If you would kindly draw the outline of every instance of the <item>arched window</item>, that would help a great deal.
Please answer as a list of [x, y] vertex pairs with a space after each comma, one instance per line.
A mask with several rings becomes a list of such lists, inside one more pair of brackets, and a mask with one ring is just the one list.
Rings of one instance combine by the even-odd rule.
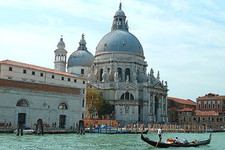
[[125, 71], [125, 81], [127, 81], [127, 76], [129, 79], [128, 81], [130, 81], [130, 69], [128, 68], [126, 68]]
[[18, 101], [16, 105], [16, 106], [23, 107], [28, 107], [28, 102], [26, 100], [22, 99]]
[[58, 107], [58, 109], [68, 109], [67, 105], [64, 103], [60, 103]]
[[129, 99], [129, 92], [126, 92], [125, 95], [125, 99]]
[[121, 68], [117, 68], [118, 73], [118, 77], [119, 81], [122, 81], [122, 69]]
[[102, 79], [103, 69], [100, 69], [100, 81], [102, 81], [103, 77]]
[[134, 97], [131, 93], [130, 96], [130, 100], [134, 100]]
[[134, 100], [134, 98], [133, 94], [132, 94], [128, 92], [124, 93], [123, 93], [120, 98], [121, 99], [130, 100]]

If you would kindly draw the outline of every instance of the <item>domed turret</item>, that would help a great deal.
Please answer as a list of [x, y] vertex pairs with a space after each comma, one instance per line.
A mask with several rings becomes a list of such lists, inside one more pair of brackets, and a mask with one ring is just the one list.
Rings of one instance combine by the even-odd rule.
[[64, 49], [65, 48], [65, 44], [61, 35], [60, 41], [58, 43], [57, 47], [60, 48]]

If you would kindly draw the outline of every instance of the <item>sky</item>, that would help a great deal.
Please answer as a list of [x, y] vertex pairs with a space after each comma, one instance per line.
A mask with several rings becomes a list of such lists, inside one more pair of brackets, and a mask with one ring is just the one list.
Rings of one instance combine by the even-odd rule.
[[[148, 64], [147, 72], [153, 67], [155, 77], [160, 70], [160, 79], [168, 82], [168, 96], [185, 99], [190, 99], [195, 101], [197, 97], [202, 96], [208, 93], [214, 93], [225, 96], [225, 0], [122, 0], [122, 9], [125, 13], [128, 19], [129, 31], [137, 37], [143, 46], [145, 58]], [[108, 33], [111, 29], [113, 17], [115, 13], [119, 8], [119, 0], [22, 0], [0, 0], [0, 60], [11, 60], [40, 66], [48, 68], [54, 69], [54, 50], [57, 49], [57, 44], [62, 34], [68, 53], [67, 57], [78, 48], [82, 33], [84, 32], [88, 50], [94, 55], [96, 47], [101, 38]]]

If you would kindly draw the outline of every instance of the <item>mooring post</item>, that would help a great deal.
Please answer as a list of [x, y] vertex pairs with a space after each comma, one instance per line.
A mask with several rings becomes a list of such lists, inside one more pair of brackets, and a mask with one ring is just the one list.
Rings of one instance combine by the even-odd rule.
[[93, 133], [93, 123], [91, 123], [90, 126], [90, 133]]
[[111, 119], [110, 121], [110, 128], [109, 129], [111, 135]]

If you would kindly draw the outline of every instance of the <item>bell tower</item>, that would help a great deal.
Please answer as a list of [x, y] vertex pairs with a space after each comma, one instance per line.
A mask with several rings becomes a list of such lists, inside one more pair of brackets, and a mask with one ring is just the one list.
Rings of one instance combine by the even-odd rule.
[[65, 44], [63, 40], [63, 36], [61, 35], [60, 41], [58, 43], [57, 47], [59, 48], [54, 51], [55, 55], [55, 59], [54, 64], [55, 64], [54, 69], [58, 71], [62, 71], [64, 72], [66, 71], [66, 67], [67, 51], [65, 49]]

